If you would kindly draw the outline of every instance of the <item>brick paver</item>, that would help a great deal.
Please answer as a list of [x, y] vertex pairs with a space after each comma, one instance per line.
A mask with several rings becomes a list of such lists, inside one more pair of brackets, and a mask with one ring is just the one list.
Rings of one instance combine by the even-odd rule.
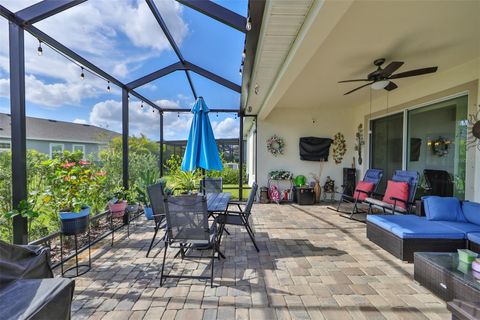
[[[75, 298], [72, 308], [73, 319], [209, 319], [449, 319], [450, 315], [443, 302], [413, 281], [413, 265], [401, 262], [366, 239], [364, 224], [342, 218], [324, 206], [271, 205], [255, 204], [252, 217], [257, 241], [261, 252], [256, 252], [245, 231], [240, 228], [229, 227], [230, 235], [223, 237], [221, 249], [228, 259], [215, 262], [215, 287], [211, 288], [205, 281], [169, 279], [163, 287], [159, 287], [159, 272], [163, 253], [160, 245], [153, 249], [150, 258], [145, 257], [153, 232], [152, 221], [141, 220], [131, 227], [131, 238], [117, 239], [113, 247], [107, 245], [97, 250], [93, 258], [92, 270], [76, 280]], [[209, 259], [173, 259], [174, 251], [168, 250], [167, 272], [197, 275], [209, 274]]]

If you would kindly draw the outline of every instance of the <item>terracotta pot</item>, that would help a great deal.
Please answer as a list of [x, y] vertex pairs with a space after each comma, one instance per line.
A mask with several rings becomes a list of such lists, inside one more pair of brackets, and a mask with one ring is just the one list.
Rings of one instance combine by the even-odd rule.
[[314, 188], [315, 198], [315, 202], [318, 203], [320, 202], [321, 191], [321, 187], [319, 183], [320, 182], [315, 182]]
[[124, 216], [127, 205], [127, 200], [126, 202], [125, 200], [118, 203], [109, 203], [109, 209], [111, 212], [113, 218], [119, 218]]

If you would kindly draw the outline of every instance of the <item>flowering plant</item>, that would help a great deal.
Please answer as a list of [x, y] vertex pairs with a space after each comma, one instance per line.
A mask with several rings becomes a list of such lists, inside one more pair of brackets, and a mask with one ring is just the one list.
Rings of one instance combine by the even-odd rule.
[[66, 152], [63, 154], [59, 154], [53, 159], [42, 162], [41, 167], [46, 169], [45, 179], [47, 179], [49, 188], [46, 189], [42, 199], [44, 204], [52, 206], [58, 211], [66, 211], [77, 212], [88, 204], [97, 207], [96, 199], [100, 201], [99, 196], [102, 193], [106, 178], [106, 172], [96, 169], [95, 165], [88, 161], [82, 160], [82, 153], [70, 153]]
[[293, 173], [289, 171], [285, 170], [276, 170], [269, 172], [269, 175], [270, 179], [275, 180], [289, 180], [293, 178]]
[[285, 143], [283, 139], [276, 135], [273, 135], [272, 137], [267, 140], [267, 149], [272, 155], [276, 156], [280, 155], [284, 153]]

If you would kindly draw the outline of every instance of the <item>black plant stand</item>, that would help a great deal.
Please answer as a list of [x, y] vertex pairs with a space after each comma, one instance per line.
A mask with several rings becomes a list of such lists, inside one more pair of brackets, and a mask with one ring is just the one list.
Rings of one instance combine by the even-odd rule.
[[[72, 278], [80, 276], [88, 272], [91, 268], [91, 246], [90, 231], [90, 227], [88, 227], [87, 235], [88, 237], [88, 264], [79, 264], [78, 251], [78, 241], [77, 234], [73, 234], [75, 245], [75, 265], [65, 270], [64, 271], [63, 248], [63, 237], [65, 236], [62, 232], [60, 235], [60, 242], [61, 250], [60, 255], [61, 261], [60, 266], [61, 264], [61, 272], [63, 277]], [[72, 275], [67, 274], [73, 270], [77, 271]], [[80, 269], [84, 269], [81, 272]]]

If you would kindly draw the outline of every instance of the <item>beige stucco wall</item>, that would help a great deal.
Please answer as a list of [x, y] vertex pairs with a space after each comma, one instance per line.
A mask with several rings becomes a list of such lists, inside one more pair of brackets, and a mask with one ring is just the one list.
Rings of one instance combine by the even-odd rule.
[[[267, 119], [259, 121], [257, 132], [258, 136], [258, 175], [257, 180], [260, 186], [267, 186], [268, 171], [282, 169], [291, 171], [296, 175], [302, 174], [312, 181], [311, 173], [318, 173], [320, 169], [320, 163], [300, 160], [299, 151], [299, 138], [310, 136], [332, 138], [336, 132], [342, 132], [346, 138], [347, 151], [342, 163], [337, 165], [332, 159], [332, 152], [330, 151], [329, 161], [325, 163], [322, 175], [322, 185], [328, 175], [335, 180], [337, 185], [341, 185], [342, 167], [351, 167], [354, 154], [354, 136], [359, 122], [351, 117], [351, 112], [346, 108], [333, 111], [326, 107], [314, 109], [303, 109], [285, 108], [274, 110]], [[283, 138], [286, 144], [284, 154], [276, 157], [267, 151], [266, 140], [275, 134]]]
[[[295, 175], [302, 174], [310, 178], [310, 172], [319, 172], [319, 162], [300, 161], [298, 144], [299, 138], [305, 136], [328, 137], [332, 138], [336, 132], [343, 132], [347, 142], [347, 152], [342, 163], [337, 165], [331, 160], [325, 165], [322, 177], [322, 184], [328, 174], [336, 181], [337, 185], [341, 185], [342, 167], [351, 167], [352, 159], [356, 154], [354, 150], [356, 129], [359, 123], [364, 123], [367, 143], [363, 149], [364, 161], [358, 176], [362, 176], [364, 171], [368, 166], [368, 122], [370, 115], [370, 102], [361, 105], [337, 107], [320, 106], [314, 109], [288, 108], [275, 108], [271, 114], [264, 120], [259, 120], [257, 129], [258, 139], [258, 175], [257, 180], [260, 186], [266, 185], [268, 172], [275, 169], [284, 169], [292, 171]], [[441, 99], [463, 92], [468, 92], [469, 98], [469, 114], [475, 113], [480, 103], [480, 57], [449, 70], [442, 70], [431, 76], [420, 77], [414, 82], [409, 83], [399, 81], [400, 88], [388, 94], [388, 101], [386, 91], [373, 91], [372, 108], [372, 117], [377, 117], [387, 113], [387, 100], [388, 102], [388, 112], [398, 111]], [[480, 201], [480, 152], [476, 147], [468, 150], [467, 161], [466, 199]], [[285, 154], [277, 157], [272, 156], [266, 149], [266, 140], [274, 134], [284, 137], [286, 143]]]

